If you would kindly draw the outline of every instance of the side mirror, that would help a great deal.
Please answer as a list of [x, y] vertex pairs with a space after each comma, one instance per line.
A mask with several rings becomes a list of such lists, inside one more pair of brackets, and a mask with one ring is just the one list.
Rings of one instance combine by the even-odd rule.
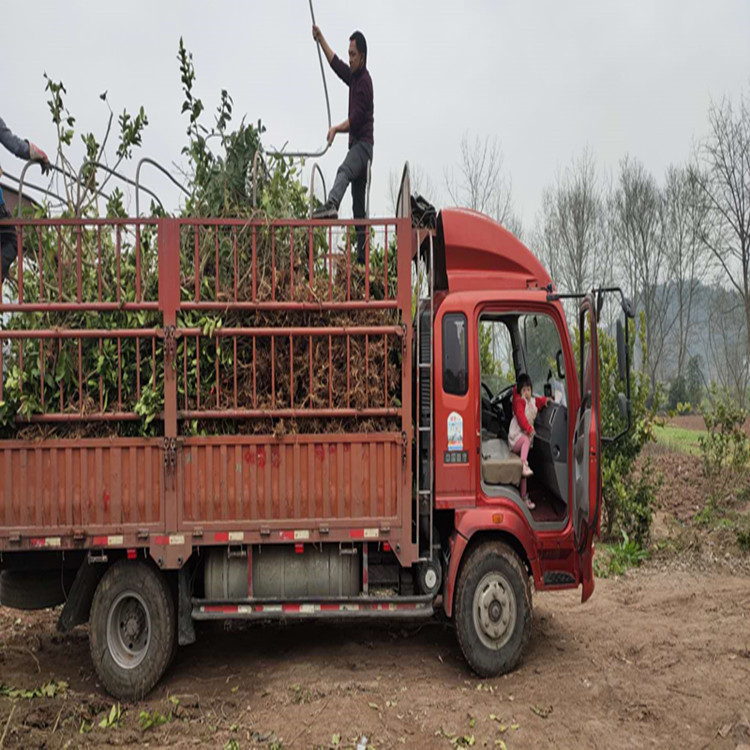
[[631, 404], [629, 400], [624, 393], [618, 393], [618, 404], [619, 412], [621, 416], [624, 421], [629, 422], [629, 419], [631, 411]]
[[618, 371], [619, 377], [622, 382], [626, 381], [628, 365], [628, 354], [625, 339], [624, 327], [621, 320], [618, 318], [616, 326], [616, 338], [618, 362]]
[[563, 360], [563, 354], [561, 349], [558, 349], [556, 356], [556, 362], [557, 372], [559, 379], [563, 380], [565, 378], [565, 374]]
[[635, 308], [632, 302], [629, 298], [623, 297], [621, 303], [621, 307], [627, 318], [631, 319], [635, 319]]

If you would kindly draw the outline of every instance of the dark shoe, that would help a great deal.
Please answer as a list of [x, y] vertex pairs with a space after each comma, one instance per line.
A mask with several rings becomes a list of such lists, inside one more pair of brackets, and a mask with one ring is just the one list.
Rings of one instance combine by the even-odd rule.
[[312, 219], [338, 219], [338, 213], [337, 208], [330, 200], [321, 207], [315, 210], [312, 215]]

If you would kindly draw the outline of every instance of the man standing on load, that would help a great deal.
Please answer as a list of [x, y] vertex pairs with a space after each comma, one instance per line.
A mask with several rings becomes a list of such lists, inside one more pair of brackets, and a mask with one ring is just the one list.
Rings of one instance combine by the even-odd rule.
[[[0, 143], [13, 154], [22, 159], [34, 161], [40, 163], [43, 173], [49, 172], [50, 167], [47, 155], [30, 141], [22, 139], [13, 134], [7, 126], [2, 118], [0, 118]], [[11, 226], [7, 227], [3, 226], [0, 230], [0, 254], [1, 258], [0, 275], [0, 282], [6, 278], [11, 266], [17, 255], [17, 237], [15, 228]], [[6, 207], [1, 188], [0, 190], [0, 220], [11, 218], [11, 214]], [[3, 171], [0, 167], [0, 177]]]
[[[331, 145], [337, 133], [349, 133], [349, 148], [346, 158], [339, 168], [326, 203], [313, 214], [313, 218], [337, 218], [340, 204], [347, 187], [351, 183], [354, 218], [366, 218], [365, 207], [368, 162], [372, 161], [374, 140], [374, 109], [372, 80], [366, 66], [367, 58], [367, 45], [364, 35], [359, 31], [354, 31], [350, 37], [348, 66], [332, 51], [318, 26], [313, 25], [312, 31], [314, 39], [319, 42], [333, 70], [349, 88], [348, 119], [330, 128], [327, 135], [327, 143]], [[365, 229], [357, 229], [357, 258], [359, 263], [365, 263]]]

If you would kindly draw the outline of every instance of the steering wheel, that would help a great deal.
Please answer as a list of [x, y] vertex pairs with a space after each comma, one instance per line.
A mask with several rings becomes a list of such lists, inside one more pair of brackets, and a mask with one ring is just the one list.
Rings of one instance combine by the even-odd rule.
[[493, 404], [499, 403], [508, 397], [512, 393], [514, 386], [512, 383], [504, 388], [494, 396], [492, 400]]
[[495, 397], [492, 392], [488, 385], [483, 381], [481, 381], [481, 386], [487, 394], [488, 398], [491, 404], [492, 402]]

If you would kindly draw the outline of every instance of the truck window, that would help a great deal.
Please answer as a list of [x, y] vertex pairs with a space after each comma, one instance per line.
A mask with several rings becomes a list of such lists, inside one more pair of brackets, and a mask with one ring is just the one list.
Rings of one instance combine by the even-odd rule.
[[554, 321], [551, 317], [543, 314], [523, 315], [519, 321], [528, 373], [534, 386], [534, 392], [540, 394], [544, 392], [544, 385], [549, 384], [552, 395], [557, 391], [566, 391], [563, 381], [564, 373], [558, 373], [557, 360], [557, 354], [561, 347], [559, 334]]
[[487, 384], [493, 394], [499, 393], [505, 388], [515, 382], [515, 370], [513, 362], [513, 348], [510, 332], [507, 325], [503, 320], [487, 319], [481, 319], [479, 326], [479, 347], [481, 378], [483, 382]]
[[468, 384], [467, 320], [463, 313], [449, 313], [444, 316], [443, 321], [443, 388], [446, 393], [456, 395], [466, 395]]

